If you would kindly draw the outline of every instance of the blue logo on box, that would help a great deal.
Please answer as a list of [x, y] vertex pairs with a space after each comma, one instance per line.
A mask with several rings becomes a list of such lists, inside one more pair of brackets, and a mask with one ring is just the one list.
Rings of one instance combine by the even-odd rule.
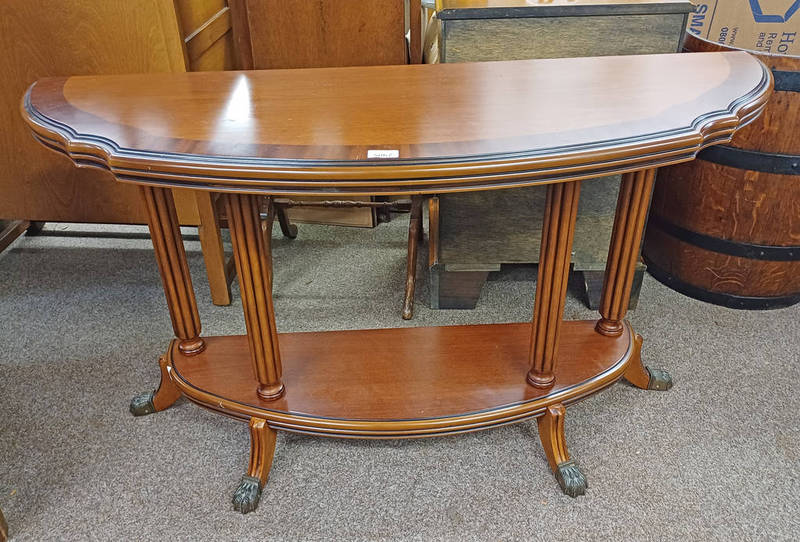
[[789, 7], [784, 14], [764, 14], [760, 4], [760, 0], [749, 0], [752, 13], [756, 22], [761, 23], [783, 23], [788, 21], [800, 8], [800, 0], [795, 0]]

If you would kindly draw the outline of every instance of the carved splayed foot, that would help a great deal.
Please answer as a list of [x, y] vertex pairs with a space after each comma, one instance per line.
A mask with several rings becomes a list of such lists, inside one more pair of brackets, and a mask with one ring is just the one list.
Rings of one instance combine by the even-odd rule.
[[130, 411], [133, 416], [142, 416], [151, 414], [156, 412], [156, 409], [154, 405], [154, 392], [139, 394], [133, 398], [130, 404]]
[[258, 506], [262, 489], [262, 484], [260, 478], [251, 476], [244, 475], [237, 489], [234, 494], [232, 502], [235, 510], [244, 514], [255, 511]]
[[673, 384], [672, 377], [667, 371], [658, 369], [652, 369], [648, 367], [647, 370], [650, 376], [648, 387], [649, 390], [666, 391], [672, 388]]
[[569, 496], [575, 498], [580, 495], [584, 495], [588, 486], [587, 480], [585, 476], [573, 460], [559, 464], [556, 473], [556, 477], [564, 493]]

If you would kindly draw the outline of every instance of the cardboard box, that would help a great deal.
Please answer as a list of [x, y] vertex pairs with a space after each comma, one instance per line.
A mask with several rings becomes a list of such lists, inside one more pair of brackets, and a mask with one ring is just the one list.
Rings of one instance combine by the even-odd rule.
[[800, 0], [693, 0], [697, 7], [695, 12], [689, 15], [687, 26], [687, 32], [707, 40], [728, 46], [764, 54], [800, 56]]

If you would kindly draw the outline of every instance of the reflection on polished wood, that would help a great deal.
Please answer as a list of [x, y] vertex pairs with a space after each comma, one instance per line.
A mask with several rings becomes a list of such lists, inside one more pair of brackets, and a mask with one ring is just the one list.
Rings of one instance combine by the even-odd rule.
[[[273, 194], [354, 195], [425, 193], [522, 186], [605, 175], [690, 160], [703, 145], [728, 141], [736, 127], [758, 116], [772, 84], [770, 73], [747, 53], [729, 53], [557, 59], [453, 64], [136, 75], [44, 79], [34, 85], [22, 104], [25, 117], [42, 143], [70, 154], [78, 164], [111, 168], [119, 180], [218, 190], [243, 190]], [[367, 159], [368, 150], [398, 150], [399, 159]], [[448, 103], [448, 107], [429, 108], [428, 103]]]
[[286, 392], [280, 399], [266, 402], [258, 396], [251, 373], [247, 338], [243, 336], [209, 337], [207, 350], [194, 357], [181, 354], [174, 345], [168, 350], [173, 381], [189, 399], [206, 407], [241, 419], [265, 418], [272, 427], [331, 436], [387, 438], [431, 435], [475, 430], [539, 415], [553, 402], [571, 403], [620, 379], [633, 353], [631, 331], [613, 339], [593, 332], [594, 321], [568, 321], [563, 323], [555, 384], [548, 391], [527, 385], [525, 377], [529, 364], [530, 323], [476, 325], [279, 334]]
[[[273, 454], [277, 429], [331, 436], [386, 438], [434, 435], [476, 430], [537, 416], [545, 453], [565, 493], [574, 497], [586, 490], [585, 478], [565, 449], [564, 406], [601, 390], [624, 376], [639, 388], [666, 389], [666, 380], [641, 364], [641, 340], [623, 319], [632, 276], [629, 271], [641, 236], [654, 166], [691, 159], [701, 147], [729, 140], [736, 130], [759, 114], [772, 89], [772, 77], [765, 67], [744, 53], [728, 53], [294, 71], [54, 79], [38, 82], [23, 100], [23, 114], [40, 142], [69, 156], [79, 165], [109, 168], [120, 181], [144, 184], [156, 252], [177, 337], [166, 354], [164, 369], [174, 387], [197, 405], [250, 422], [252, 460], [234, 496], [234, 508], [245, 513], [256, 508]], [[275, 206], [263, 226], [259, 218], [259, 194], [411, 194], [510, 187], [540, 183], [549, 185], [544, 247], [533, 323], [277, 334], [273, 304], [270, 236]], [[241, 285], [247, 337], [198, 337], [201, 329], [170, 194], [158, 185], [176, 185], [225, 194]], [[628, 176], [620, 199], [600, 327], [595, 321], [561, 322], [580, 180], [642, 170]], [[366, 159], [368, 149], [398, 149], [399, 159]], [[452, 102], [449, 108], [423, 107], [436, 97]], [[438, 239], [431, 239], [431, 260], [437, 257]], [[168, 385], [165, 389], [164, 405], [176, 395]], [[430, 220], [437, 220], [435, 199]]]

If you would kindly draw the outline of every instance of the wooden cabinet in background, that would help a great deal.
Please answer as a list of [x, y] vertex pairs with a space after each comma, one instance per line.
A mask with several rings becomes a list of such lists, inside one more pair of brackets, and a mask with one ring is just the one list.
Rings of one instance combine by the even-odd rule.
[[[439, 60], [446, 63], [593, 56], [671, 53], [678, 50], [687, 14], [694, 8], [688, 0], [610, 0], [600, 3], [593, 0], [554, 0], [539, 3], [523, 0], [438, 0], [436, 4], [441, 30], [437, 37]], [[474, 308], [489, 272], [499, 270], [502, 264], [539, 262], [540, 240], [546, 191], [538, 186], [512, 191], [492, 191], [443, 195], [438, 198], [438, 221], [432, 221], [431, 229], [438, 228], [438, 245], [432, 248], [430, 260], [431, 304], [434, 308]], [[620, 177], [613, 175], [589, 184], [582, 190], [573, 246], [572, 262], [574, 270], [582, 272], [589, 306], [595, 308], [599, 305], [608, 245], [610, 241]], [[640, 265], [631, 299], [632, 309], [636, 303], [644, 267]], [[532, 94], [531, 100], [544, 99]], [[607, 85], [617, 84], [612, 78]], [[437, 107], [450, 107], [446, 102]]]
[[[69, 160], [38, 145], [25, 128], [19, 112], [20, 101], [27, 87], [36, 80], [47, 76], [130, 73], [225, 69], [233, 66], [230, 18], [225, 0], [28, 0], [0, 2], [0, 74], [0, 181], [0, 219], [105, 223], [147, 223], [147, 217], [137, 187], [108, 182], [109, 173], [91, 168], [76, 169]], [[176, 189], [175, 196], [181, 223], [189, 225], [198, 225], [198, 213], [194, 195]]]
[[[142, 224], [147, 223], [147, 216], [138, 187], [109, 181], [110, 173], [94, 168], [76, 169], [70, 160], [37, 144], [25, 127], [19, 112], [20, 101], [27, 87], [40, 78], [51, 76], [218, 70], [234, 68], [234, 62], [230, 12], [226, 0], [20, 0], [0, 2], [0, 74], [0, 181], [0, 218], [39, 221]], [[229, 304], [228, 282], [218, 227], [206, 227], [200, 232], [214, 303]], [[185, 225], [199, 225], [201, 212], [207, 213], [212, 203], [207, 195], [195, 195], [183, 190], [174, 190], [179, 221]]]

